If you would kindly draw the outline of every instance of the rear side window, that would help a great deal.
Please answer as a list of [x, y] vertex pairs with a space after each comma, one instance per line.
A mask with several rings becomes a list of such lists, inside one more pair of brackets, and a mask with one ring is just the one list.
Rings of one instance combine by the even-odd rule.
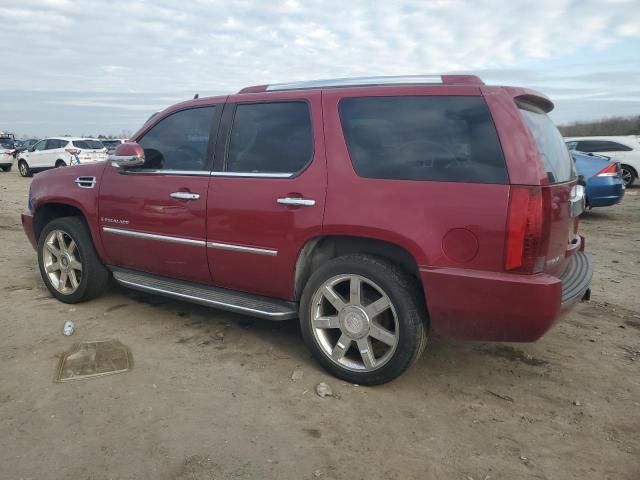
[[341, 100], [339, 109], [344, 134], [355, 171], [361, 177], [386, 179], [426, 180], [455, 182], [507, 183], [508, 179], [504, 158], [494, 125], [485, 102], [481, 97], [449, 96], [400, 96], [396, 97], [375, 97], [345, 98]]
[[549, 182], [554, 183], [559, 183], [571, 180], [576, 176], [574, 163], [567, 147], [560, 133], [555, 125], [544, 111], [532, 105], [524, 103], [519, 103], [518, 105], [529, 129], [534, 138], [538, 148], [539, 153], [543, 159]]
[[65, 147], [68, 142], [65, 140], [54, 139], [50, 139], [46, 141], [46, 145], [45, 150], [49, 150], [61, 148]]
[[616, 142], [609, 141], [591, 140], [584, 141], [580, 141], [578, 145], [578, 150], [588, 152], [604, 152], [627, 151], [631, 151], [631, 148]]
[[311, 121], [309, 107], [306, 102], [276, 102], [257, 104], [239, 104], [235, 112], [227, 158], [227, 171], [249, 173], [297, 173], [310, 162], [313, 150]]
[[72, 142], [74, 147], [82, 149], [100, 149], [104, 148], [104, 145], [100, 141], [88, 139], [84, 139], [86, 140], [75, 140]]

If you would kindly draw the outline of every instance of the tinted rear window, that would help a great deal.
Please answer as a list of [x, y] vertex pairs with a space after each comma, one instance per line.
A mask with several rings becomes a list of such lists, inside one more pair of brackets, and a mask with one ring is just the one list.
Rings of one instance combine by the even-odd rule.
[[101, 141], [86, 139], [84, 140], [74, 140], [73, 143], [74, 147], [82, 149], [100, 149], [104, 148], [104, 146]]
[[340, 101], [340, 116], [345, 137], [355, 171], [359, 176], [371, 178], [489, 183], [507, 183], [508, 179], [503, 155], [496, 131], [486, 104], [481, 97], [447, 96], [400, 96], [396, 97], [376, 97], [346, 98]]
[[555, 125], [545, 112], [534, 106], [526, 104], [519, 104], [520, 109], [529, 129], [535, 140], [540, 154], [544, 161], [548, 179], [552, 183], [558, 183], [570, 180], [576, 176], [574, 164], [568, 149], [560, 133]]

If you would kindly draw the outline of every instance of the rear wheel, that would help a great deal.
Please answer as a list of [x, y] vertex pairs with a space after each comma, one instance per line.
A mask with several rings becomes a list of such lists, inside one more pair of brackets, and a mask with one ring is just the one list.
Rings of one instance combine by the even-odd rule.
[[621, 173], [624, 183], [625, 187], [631, 186], [637, 178], [637, 172], [631, 167], [627, 165], [621, 164]]
[[26, 161], [21, 159], [18, 163], [18, 168], [19, 172], [22, 177], [28, 177], [32, 176], [32, 173]]
[[8, 165], [8, 166], [1, 167], [4, 172], [10, 172], [12, 168], [12, 165]]
[[320, 364], [334, 375], [352, 383], [371, 385], [386, 383], [396, 378], [412, 365], [424, 350], [427, 338], [425, 323], [426, 315], [423, 298], [416, 282], [397, 266], [383, 259], [366, 255], [348, 255], [331, 260], [314, 272], [306, 286], [301, 299], [300, 316], [301, 328], [305, 341]]
[[67, 166], [65, 161], [60, 159], [58, 160], [57, 160], [55, 164], [55, 168], [58, 168]]
[[38, 247], [38, 259], [41, 275], [51, 294], [59, 300], [66, 303], [78, 303], [98, 296], [107, 290], [110, 276], [109, 272], [100, 261], [96, 253], [87, 227], [84, 221], [78, 217], [65, 217], [56, 219], [47, 224], [40, 235]]

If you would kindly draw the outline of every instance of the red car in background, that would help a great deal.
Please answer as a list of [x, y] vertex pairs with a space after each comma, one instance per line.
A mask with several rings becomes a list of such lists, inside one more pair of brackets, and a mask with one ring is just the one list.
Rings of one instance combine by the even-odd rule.
[[46, 172], [32, 180], [28, 210], [22, 217], [24, 228], [37, 252], [42, 276], [53, 296], [69, 304], [95, 297], [106, 290], [111, 276], [124, 286], [272, 320], [299, 318], [303, 336], [317, 360], [334, 375], [357, 384], [380, 384], [397, 377], [417, 359], [425, 347], [428, 332], [472, 340], [535, 341], [570, 307], [588, 295], [592, 268], [576, 226], [584, 205], [584, 190], [577, 182], [573, 162], [560, 134], [547, 115], [554, 105], [547, 97], [528, 89], [488, 86], [475, 76], [448, 75], [431, 77], [381, 77], [304, 82], [248, 87], [234, 95], [196, 99], [172, 106], [151, 119], [106, 162]]

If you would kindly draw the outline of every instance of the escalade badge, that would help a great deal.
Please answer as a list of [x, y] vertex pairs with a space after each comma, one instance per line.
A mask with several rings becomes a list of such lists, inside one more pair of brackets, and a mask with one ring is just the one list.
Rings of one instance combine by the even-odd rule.
[[101, 217], [101, 219], [100, 219], [102, 223], [107, 223], [123, 225], [127, 225], [131, 222], [128, 220], [111, 218], [105, 217]]

